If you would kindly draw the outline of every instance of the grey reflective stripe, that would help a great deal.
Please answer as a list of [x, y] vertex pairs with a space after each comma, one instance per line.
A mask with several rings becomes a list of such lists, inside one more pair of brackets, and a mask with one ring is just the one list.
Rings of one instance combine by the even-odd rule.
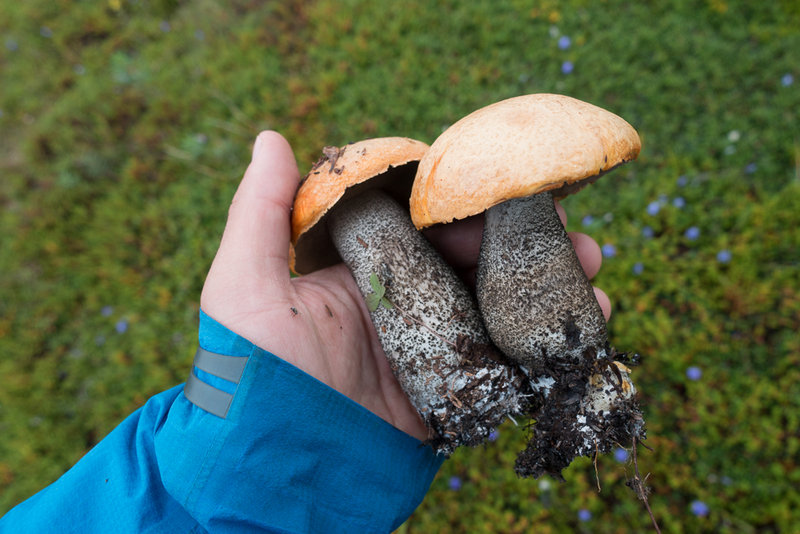
[[200, 408], [212, 414], [225, 419], [234, 396], [199, 380], [192, 370], [184, 388], [184, 394], [188, 400]]
[[210, 352], [202, 348], [198, 348], [194, 361], [194, 366], [219, 378], [238, 384], [248, 360], [248, 357], [239, 357], [222, 355]]
[[[184, 388], [184, 394], [188, 400], [205, 411], [222, 418], [226, 418], [227, 413], [233, 400], [233, 395], [217, 388], [199, 379], [196, 375], [193, 368]], [[249, 357], [236, 357], [213, 353], [198, 347], [193, 363], [194, 367], [216, 377], [238, 385]]]

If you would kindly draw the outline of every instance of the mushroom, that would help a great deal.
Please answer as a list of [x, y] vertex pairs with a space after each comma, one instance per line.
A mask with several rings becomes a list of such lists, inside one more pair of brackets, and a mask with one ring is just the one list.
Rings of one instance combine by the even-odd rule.
[[520, 475], [559, 474], [575, 457], [603, 452], [645, 434], [628, 368], [614, 359], [625, 359], [609, 346], [605, 320], [598, 302], [555, 209], [554, 199], [574, 193], [615, 167], [636, 158], [641, 147], [637, 132], [620, 117], [590, 104], [563, 95], [539, 94], [511, 98], [479, 109], [455, 123], [438, 137], [420, 162], [410, 201], [411, 216], [417, 229], [486, 212], [478, 269], [476, 293], [486, 328], [497, 347], [528, 374], [533, 389], [544, 399], [541, 410], [532, 414], [536, 422], [533, 439], [516, 464]]
[[321, 158], [304, 179], [296, 194], [292, 216], [292, 270], [303, 274], [344, 260], [366, 300], [374, 328], [395, 375], [429, 430], [429, 442], [437, 452], [449, 454], [459, 445], [478, 445], [507, 417], [526, 412], [528, 402], [525, 376], [492, 347], [474, 299], [450, 266], [444, 262], [420, 232], [412, 225], [407, 204], [416, 165], [428, 147], [419, 141], [397, 137], [366, 140], [340, 148], [326, 147]]

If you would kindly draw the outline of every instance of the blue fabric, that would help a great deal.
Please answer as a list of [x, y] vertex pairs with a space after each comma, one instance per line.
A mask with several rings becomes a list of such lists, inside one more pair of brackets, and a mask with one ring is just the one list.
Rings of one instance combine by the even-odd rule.
[[204, 350], [248, 359], [226, 420], [207, 413], [187, 400], [180, 385], [153, 397], [115, 429], [60, 479], [0, 518], [0, 533], [189, 532], [389, 532], [401, 524], [422, 500], [443, 459], [413, 437], [403, 433], [354, 402], [290, 364], [250, 343], [201, 312], [199, 341]]
[[222, 391], [230, 394], [234, 394], [237, 388], [237, 384], [213, 375], [195, 367], [193, 367], [192, 371], [199, 379], [209, 384]]

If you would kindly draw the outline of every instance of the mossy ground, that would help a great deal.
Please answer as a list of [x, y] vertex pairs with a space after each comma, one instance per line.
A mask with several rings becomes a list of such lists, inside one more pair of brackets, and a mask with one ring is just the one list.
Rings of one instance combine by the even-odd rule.
[[[800, 282], [798, 278], [800, 236], [800, 9], [794, 1], [678, 0], [670, 3], [568, 0], [490, 2], [238, 1], [111, 0], [74, 3], [35, 0], [0, 3], [0, 177], [0, 510], [5, 510], [52, 481], [149, 396], [185, 379], [194, 349], [200, 287], [219, 241], [230, 199], [247, 162], [254, 135], [263, 127], [281, 130], [294, 145], [303, 173], [316, 158], [319, 148], [373, 136], [402, 135], [430, 142], [448, 125], [479, 106], [522, 93], [557, 91], [600, 105], [626, 118], [640, 131], [645, 147], [638, 161], [615, 171], [565, 203], [573, 229], [596, 237], [607, 256], [597, 282], [615, 303], [609, 337], [620, 350], [637, 350], [643, 358], [633, 377], [641, 392], [651, 451], [640, 451], [639, 464], [653, 490], [649, 500], [664, 532], [794, 532], [800, 530]], [[627, 451], [575, 463], [564, 472], [566, 483], [517, 479], [512, 470], [516, 452], [525, 446], [525, 431], [508, 423], [486, 447], [460, 450], [443, 468], [426, 499], [401, 532], [642, 532], [650, 520], [624, 483], [633, 471]]]

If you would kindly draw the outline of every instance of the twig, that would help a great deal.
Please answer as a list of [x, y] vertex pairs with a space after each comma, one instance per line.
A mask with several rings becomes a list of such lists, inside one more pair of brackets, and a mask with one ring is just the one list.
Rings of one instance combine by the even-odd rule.
[[595, 453], [594, 457], [593, 462], [598, 493], [601, 492], [601, 487], [599, 479], [599, 475], [597, 463], [599, 454], [598, 444], [596, 439], [594, 440], [595, 446]]
[[661, 534], [661, 532], [654, 515], [650, 507], [647, 496], [648, 490], [645, 484], [648, 474], [643, 481], [639, 471], [637, 455], [637, 440], [635, 436], [633, 438], [633, 459], [635, 475], [631, 483], [632, 488], [640, 500], [642, 500], [648, 512], [657, 533]]

